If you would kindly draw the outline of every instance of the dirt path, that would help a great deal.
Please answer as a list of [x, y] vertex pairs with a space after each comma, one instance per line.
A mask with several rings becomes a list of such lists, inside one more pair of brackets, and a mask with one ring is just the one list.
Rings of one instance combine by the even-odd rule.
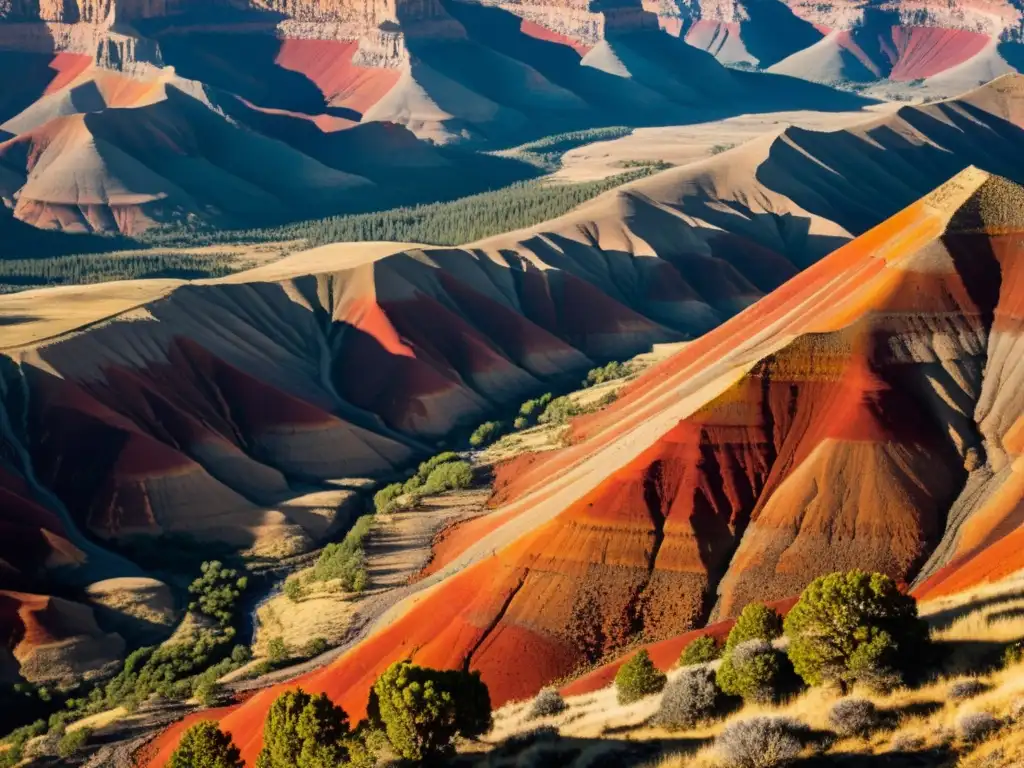
[[[224, 679], [227, 689], [237, 692], [251, 691], [289, 680], [328, 665], [361, 639], [372, 624], [396, 603], [419, 589], [407, 582], [426, 566], [430, 559], [432, 542], [437, 533], [448, 524], [481, 514], [489, 494], [488, 490], [462, 492], [424, 499], [420, 506], [413, 510], [383, 516], [368, 539], [366, 547], [369, 587], [357, 600], [325, 601], [317, 607], [334, 612], [329, 620], [344, 621], [347, 625], [337, 646], [314, 658], [250, 680], [237, 680], [237, 674], [244, 674], [244, 668]], [[288, 599], [282, 596], [279, 602], [287, 607]]]

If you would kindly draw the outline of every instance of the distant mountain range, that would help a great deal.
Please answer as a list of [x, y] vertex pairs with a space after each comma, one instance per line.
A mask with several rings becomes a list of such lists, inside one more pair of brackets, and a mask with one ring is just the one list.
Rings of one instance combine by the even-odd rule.
[[[712, 361], [755, 332], [750, 325], [717, 327], [764, 297], [794, 296], [825, 256], [861, 234], [858, 253], [873, 270], [882, 263], [864, 254], [865, 232], [972, 164], [1003, 177], [1024, 182], [1024, 76], [1008, 76], [956, 100], [903, 109], [855, 128], [827, 133], [789, 129], [690, 166], [674, 169], [611, 191], [556, 220], [454, 249], [384, 242], [325, 246], [259, 268], [212, 281], [148, 280], [32, 291], [0, 297], [0, 493], [0, 560], [11, 611], [0, 628], [17, 639], [42, 594], [93, 601], [86, 591], [115, 579], [143, 576], [143, 568], [116, 554], [115, 542], [175, 533], [264, 554], [301, 552], [343, 523], [352, 491], [326, 484], [341, 477], [382, 476], [426, 453], [430, 442], [460, 427], [468, 426], [609, 358], [627, 358], [657, 342], [696, 338]], [[901, 549], [894, 575], [916, 577], [939, 540], [947, 496], [931, 494], [934, 523]], [[540, 472], [528, 463], [500, 472], [497, 502], [513, 500], [529, 490]], [[665, 633], [700, 620], [706, 593], [695, 591], [688, 610], [661, 626]], [[947, 447], [931, 426], [926, 432], [952, 478], [957, 447]], [[911, 270], [898, 300], [912, 308], [919, 292]], [[951, 538], [928, 568], [935, 573], [954, 550]], [[17, 657], [23, 667], [35, 652], [30, 635]], [[762, 486], [743, 497], [747, 516], [756, 496], [769, 491]], [[801, 376], [798, 358], [784, 370], [795, 381]], [[559, 651], [560, 675], [576, 662]], [[737, 604], [731, 597], [718, 610], [728, 616]], [[826, 259], [839, 272], [845, 262], [833, 256]], [[772, 344], [793, 341], [782, 331]], [[940, 375], [925, 365], [919, 376]], [[772, 595], [792, 586], [781, 580]]]
[[0, 200], [13, 217], [40, 229], [133, 234], [158, 226], [241, 228], [453, 197], [538, 174], [529, 164], [483, 152], [547, 135], [598, 127], [684, 124], [748, 112], [790, 109], [854, 109], [868, 102], [809, 81], [918, 83], [925, 93], [956, 93], [1015, 69], [1020, 10], [1008, 3], [958, 5], [958, 10], [918, 3], [789, 4], [773, 1], [645, 6], [625, 0], [563, 5], [487, 4], [441, 0], [360, 5], [338, 2], [7, 2], [0, 5], [0, 71], [18, 74], [0, 81]]

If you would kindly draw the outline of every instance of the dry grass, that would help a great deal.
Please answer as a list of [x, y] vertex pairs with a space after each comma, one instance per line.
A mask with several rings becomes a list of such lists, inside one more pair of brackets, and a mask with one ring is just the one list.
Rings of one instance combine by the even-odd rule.
[[[909, 764], [947, 768], [1024, 768], [1024, 663], [1000, 670], [979, 672], [1005, 644], [1024, 637], [1024, 573], [995, 584], [921, 605], [921, 612], [933, 629], [933, 638], [952, 650], [937, 679], [917, 688], [902, 688], [885, 695], [857, 688], [850, 695], [871, 700], [881, 712], [881, 725], [864, 736], [837, 737], [815, 760], [815, 765], [857, 765], [857, 756], [893, 755], [894, 765]], [[841, 697], [837, 691], [815, 688], [778, 705], [749, 705], [717, 721], [678, 734], [650, 726], [661, 696], [653, 696], [626, 707], [617, 705], [612, 687], [591, 694], [567, 699], [568, 710], [538, 722], [556, 727], [567, 744], [623, 744], [659, 743], [671, 751], [671, 739], [682, 736], [687, 742], [686, 752], [652, 759], [645, 768], [725, 768], [713, 740], [732, 721], [760, 716], [793, 717], [816, 731], [832, 731], [827, 715]], [[958, 735], [958, 724], [962, 716], [983, 712], [998, 718], [1004, 725], [995, 735], [977, 744], [965, 743]], [[511, 704], [496, 713], [496, 730], [489, 740], [493, 745], [538, 724], [525, 721], [526, 704]], [[978, 695], [958, 701], [949, 696], [950, 687], [959, 681], [976, 680], [986, 687]], [[804, 760], [813, 757], [814, 746], [805, 749]], [[562, 764], [581, 768], [578, 759]], [[679, 674], [678, 670], [669, 673], [670, 679]]]
[[[528, 452], [540, 452], [552, 450], [564, 446], [564, 437], [569, 427], [565, 424], [540, 424], [504, 436], [480, 453], [478, 461], [484, 465], [494, 465]], [[605, 396], [619, 391], [646, 369], [676, 354], [689, 342], [675, 342], [654, 345], [650, 351], [633, 357], [629, 362], [634, 372], [631, 376], [571, 392], [567, 395], [576, 405], [584, 409], [595, 406]]]

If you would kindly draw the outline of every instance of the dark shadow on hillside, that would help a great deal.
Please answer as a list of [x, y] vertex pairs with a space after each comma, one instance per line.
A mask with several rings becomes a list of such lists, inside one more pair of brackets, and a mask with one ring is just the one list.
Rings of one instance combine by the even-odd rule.
[[25, 316], [10, 315], [6, 316], [0, 316], [0, 327], [5, 326], [13, 326], [27, 323], [35, 321], [37, 318], [33, 316]]
[[[0, 125], [5, 122], [33, 104], [50, 83], [59, 75], [53, 65], [54, 57], [46, 53], [0, 50], [0, 71], [6, 74], [0, 80]], [[40, 36], [38, 50], [43, 51], [56, 46], [50, 27], [39, 24], [32, 26], [32, 32]], [[5, 132], [0, 128], [0, 141], [4, 140]]]
[[748, 19], [740, 22], [741, 37], [746, 48], [758, 61], [761, 68], [766, 68], [792, 54], [811, 46], [822, 39], [822, 34], [810, 23], [800, 18], [780, 0], [763, 0], [749, 3], [743, 6]]
[[135, 241], [123, 236], [100, 236], [89, 234], [70, 234], [62, 232], [38, 229], [15, 218], [9, 210], [0, 205], [0, 259], [16, 259], [59, 256], [73, 254], [102, 253], [128, 249], [138, 245]]
[[[757, 170], [757, 180], [766, 187], [787, 196], [809, 212], [836, 222], [848, 231], [858, 235], [927, 194], [971, 164], [1018, 182], [1024, 181], [1024, 160], [1020, 149], [1024, 144], [1024, 130], [997, 116], [968, 105], [954, 106], [938, 104], [925, 107], [903, 107], [893, 119], [900, 119], [930, 138], [931, 142], [913, 142], [885, 122], [866, 132], [870, 142], [862, 141], [844, 131], [828, 133], [789, 128], [786, 133], [789, 142], [774, 141], [768, 157]], [[942, 119], [932, 115], [932, 111], [938, 112]]]
[[440, 147], [417, 137], [404, 126], [389, 123], [367, 122], [340, 131], [324, 131], [311, 121], [292, 115], [268, 113], [253, 109], [239, 100], [230, 98], [220, 104], [228, 115], [267, 136], [278, 140], [330, 167], [367, 178], [377, 184], [377, 188], [360, 194], [356, 211], [375, 211], [399, 206], [442, 202], [502, 187], [539, 176], [542, 170], [520, 160], [468, 151], [457, 147]]
[[174, 67], [180, 76], [199, 81], [240, 97], [259, 106], [313, 115], [325, 114], [359, 121], [359, 113], [349, 109], [329, 107], [320, 88], [303, 74], [285, 68], [276, 63], [283, 44], [273, 33], [250, 33], [240, 34], [192, 31], [187, 34], [168, 34], [158, 38], [165, 63]]
[[[469, 40], [465, 43], [436, 45], [427, 40], [409, 40], [410, 48], [420, 59], [495, 101], [514, 107], [523, 94], [503, 83], [491, 66], [508, 69], [509, 62], [500, 62], [495, 52], [542, 74], [548, 81], [582, 98], [591, 109], [580, 114], [535, 106], [528, 114], [533, 118], [519, 140], [524, 141], [561, 130], [608, 125], [652, 126], [689, 124], [715, 120], [742, 113], [803, 109], [830, 110], [859, 110], [875, 101], [843, 91], [786, 76], [726, 69], [708, 54], [658, 29], [654, 14], [637, 10], [652, 19], [644, 28], [610, 32], [608, 45], [624, 46], [623, 51], [647, 61], [641, 68], [648, 75], [639, 79], [620, 77], [580, 63], [580, 55], [568, 45], [533, 37], [521, 31], [522, 18], [495, 6], [445, 1], [446, 10], [466, 28]], [[673, 83], [701, 94], [697, 100], [671, 97]], [[734, 82], [739, 88], [734, 94], [727, 93]]]

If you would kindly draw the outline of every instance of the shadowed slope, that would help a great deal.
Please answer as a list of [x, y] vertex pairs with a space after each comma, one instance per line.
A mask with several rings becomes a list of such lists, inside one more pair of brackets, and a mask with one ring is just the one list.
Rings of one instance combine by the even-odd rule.
[[[970, 168], [932, 193], [815, 265], [752, 307], [644, 375], [609, 409], [575, 422], [576, 445], [529, 461], [518, 461], [498, 478], [504, 485], [501, 523], [419, 586], [419, 591], [380, 619], [371, 635], [329, 667], [299, 680], [307, 690], [326, 692], [357, 716], [362, 713], [368, 686], [389, 661], [404, 657], [435, 666], [467, 666], [481, 671], [495, 702], [528, 696], [549, 681], [639, 635], [649, 641], [671, 637], [714, 616], [732, 616], [748, 601], [790, 597], [823, 571], [860, 567], [911, 580], [942, 540], [968, 538], [952, 515], [975, 474], [996, 476], [1015, 450], [1022, 402], [1005, 372], [1019, 331], [1017, 265], [1024, 262], [1018, 243], [1024, 230], [1024, 188]], [[223, 719], [250, 761], [258, 748], [263, 714], [276, 692], [271, 689], [241, 706]], [[983, 507], [966, 518], [998, 542], [1013, 525], [1005, 516], [996, 525]], [[1001, 477], [987, 498], [1006, 498], [1014, 489]]]

